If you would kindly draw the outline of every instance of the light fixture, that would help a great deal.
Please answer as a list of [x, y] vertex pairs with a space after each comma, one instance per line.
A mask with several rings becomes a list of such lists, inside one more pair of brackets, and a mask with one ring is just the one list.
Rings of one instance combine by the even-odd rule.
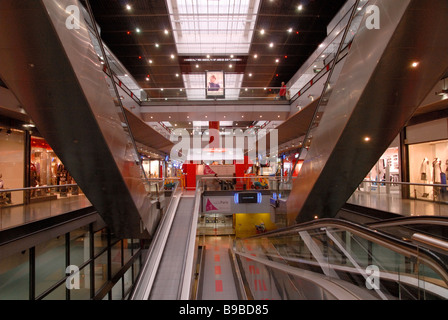
[[249, 77], [252, 77], [252, 73], [249, 73]]
[[234, 58], [234, 57], [233, 53], [231, 56], [230, 54], [230, 58]]
[[159, 45], [158, 43], [157, 43], [155, 43], [155, 47], [157, 47], [158, 49]]
[[258, 58], [258, 55], [256, 54], [255, 53], [253, 57], [256, 59]]
[[179, 74], [177, 73], [174, 75], [177, 77], [179, 77]]
[[261, 33], [263, 35], [265, 32], [264, 28], [263, 30], [262, 28], [260, 31], [260, 35]]
[[416, 61], [412, 63], [412, 67], [414, 68], [418, 67], [419, 63], [419, 62]]
[[210, 55], [207, 55], [208, 60], [210, 57]]
[[199, 66], [200, 65], [196, 64], [196, 68], [199, 68]]
[[166, 28], [164, 31], [165, 34], [168, 34], [169, 32]]
[[270, 48], [271, 46], [271, 48], [275, 45], [271, 42], [269, 45]]
[[151, 64], [153, 63], [153, 60], [151, 59], [150, 58], [148, 62]]
[[278, 63], [279, 61], [279, 59], [276, 59], [275, 62]]
[[287, 33], [292, 33], [293, 29], [291, 28], [290, 27], [287, 31], [289, 32]]
[[141, 32], [140, 28], [136, 28], [136, 32], [139, 33]]
[[128, 3], [126, 6], [126, 8], [129, 12], [132, 8]]
[[368, 142], [372, 139], [370, 137], [366, 136], [365, 138], [364, 136], [364, 141], [367, 142]]
[[229, 68], [232, 68], [234, 66], [231, 64], [230, 63]]
[[170, 58], [171, 56], [171, 59], [173, 59], [175, 58], [174, 54], [171, 54]]
[[303, 10], [303, 6], [301, 3], [298, 7], [298, 10], [301, 11]]
[[147, 81], [150, 81], [150, 78], [148, 77], [147, 76], [145, 80]]

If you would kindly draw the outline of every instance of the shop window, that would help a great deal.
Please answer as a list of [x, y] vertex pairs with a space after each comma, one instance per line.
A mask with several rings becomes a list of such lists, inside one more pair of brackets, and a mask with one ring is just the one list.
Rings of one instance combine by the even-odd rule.
[[[4, 128], [0, 128], [0, 152], [1, 156], [0, 161], [0, 169], [1, 179], [3, 183], [3, 188], [8, 189], [23, 188], [24, 175], [25, 171], [24, 158], [24, 147], [25, 143], [23, 131], [13, 129], [7, 130]], [[5, 193], [0, 200], [0, 206], [4, 207], [5, 206], [23, 204], [23, 191], [18, 192], [12, 192], [8, 194]]]

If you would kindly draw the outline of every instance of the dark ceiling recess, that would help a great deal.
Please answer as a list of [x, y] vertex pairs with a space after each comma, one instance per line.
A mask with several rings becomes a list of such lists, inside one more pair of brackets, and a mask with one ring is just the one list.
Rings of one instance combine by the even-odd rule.
[[[207, 53], [202, 56], [178, 56], [169, 13], [165, 0], [94, 0], [91, 4], [96, 20], [100, 27], [103, 40], [136, 80], [142, 88], [185, 88], [181, 74], [201, 72], [207, 70], [226, 70], [228, 64], [221, 61], [213, 61], [202, 63], [200, 69], [195, 68], [195, 62], [185, 60], [203, 59]], [[327, 26], [347, 0], [302, 0], [303, 11], [298, 10], [298, 1], [261, 0], [248, 55], [236, 55], [239, 61], [234, 63], [233, 72], [244, 73], [242, 87], [279, 87], [282, 81], [288, 82], [297, 71], [325, 38], [327, 34]], [[132, 6], [132, 10], [125, 9], [128, 4]], [[270, 42], [276, 43], [273, 47], [269, 47]], [[259, 31], [265, 29], [264, 35]], [[247, 76], [251, 72], [251, 77]]]

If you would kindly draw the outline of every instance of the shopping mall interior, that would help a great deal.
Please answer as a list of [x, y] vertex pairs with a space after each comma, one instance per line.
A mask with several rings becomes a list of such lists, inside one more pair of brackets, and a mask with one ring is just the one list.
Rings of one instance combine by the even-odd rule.
[[[212, 301], [383, 300], [448, 300], [448, 40], [448, 2], [444, 0], [311, 0], [291, 1], [269, 0], [0, 0], [0, 262], [0, 300], [158, 300], [199, 302]], [[245, 304], [244, 308], [214, 310], [234, 315], [268, 313], [267, 306]], [[203, 309], [181, 309], [171, 312], [195, 314]]]

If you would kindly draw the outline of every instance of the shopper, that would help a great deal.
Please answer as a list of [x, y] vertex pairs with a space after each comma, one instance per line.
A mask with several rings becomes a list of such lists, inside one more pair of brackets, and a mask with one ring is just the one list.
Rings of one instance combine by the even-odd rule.
[[287, 91], [286, 86], [284, 82], [281, 83], [281, 88], [279, 94], [280, 100], [286, 100], [286, 93]]

